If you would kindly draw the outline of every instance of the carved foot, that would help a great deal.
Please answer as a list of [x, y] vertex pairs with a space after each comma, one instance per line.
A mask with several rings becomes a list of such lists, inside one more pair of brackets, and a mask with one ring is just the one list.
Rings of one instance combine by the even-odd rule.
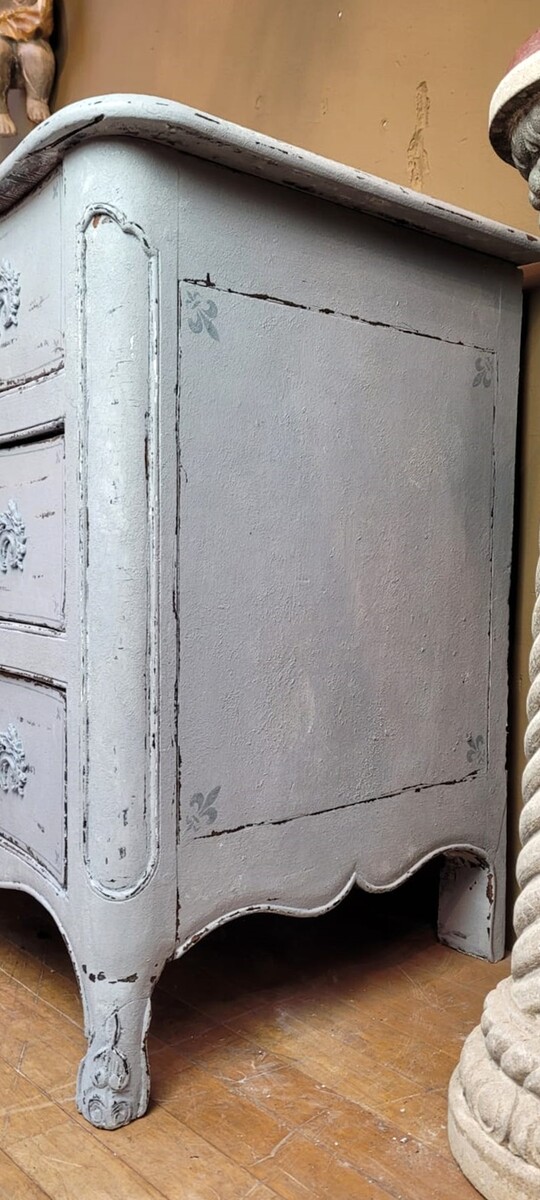
[[16, 127], [9, 113], [0, 113], [0, 136], [14, 136], [16, 133]]
[[149, 1075], [145, 1044], [150, 1017], [150, 1000], [144, 997], [117, 1003], [105, 1002], [102, 996], [102, 1002], [92, 1014], [94, 1025], [90, 1038], [88, 1051], [80, 1066], [77, 1091], [78, 1110], [96, 1127], [111, 1130], [116, 1129], [143, 1115], [147, 1107], [149, 1095]]
[[44, 101], [36, 98], [28, 97], [26, 103], [26, 110], [29, 121], [34, 124], [38, 124], [44, 121], [51, 115], [49, 105]]

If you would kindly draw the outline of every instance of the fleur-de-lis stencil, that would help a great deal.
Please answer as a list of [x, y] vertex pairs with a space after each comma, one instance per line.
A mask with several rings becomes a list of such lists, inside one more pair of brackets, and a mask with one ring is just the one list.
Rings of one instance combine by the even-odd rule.
[[486, 388], [490, 387], [493, 377], [493, 365], [491, 355], [487, 354], [477, 357], [475, 362], [476, 372], [473, 382], [473, 388], [482, 385]]
[[204, 304], [200, 293], [193, 291], [187, 292], [187, 306], [191, 311], [192, 315], [188, 316], [188, 325], [192, 332], [199, 334], [205, 330], [214, 341], [219, 341], [219, 336], [217, 328], [214, 324], [214, 320], [218, 313], [218, 308], [214, 301], [209, 298]]
[[215, 806], [215, 802], [222, 786], [218, 785], [210, 791], [206, 797], [201, 793], [197, 793], [193, 795], [190, 801], [190, 807], [191, 811], [187, 816], [186, 823], [186, 827], [189, 832], [196, 833], [205, 825], [210, 826], [217, 820], [217, 810]]
[[467, 752], [467, 761], [477, 767], [482, 766], [485, 762], [485, 743], [483, 735], [479, 734], [476, 738], [471, 735], [467, 738], [467, 744], [469, 748]]

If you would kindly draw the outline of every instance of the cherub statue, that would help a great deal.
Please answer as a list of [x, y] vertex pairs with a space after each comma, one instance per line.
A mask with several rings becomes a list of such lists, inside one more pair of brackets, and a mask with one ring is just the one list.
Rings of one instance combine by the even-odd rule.
[[7, 107], [7, 95], [10, 87], [20, 87], [26, 90], [26, 108], [28, 119], [34, 124], [38, 124], [50, 115], [48, 103], [55, 73], [55, 61], [53, 52], [47, 40], [53, 31], [53, 0], [0, 0], [0, 136], [13, 136], [17, 131]]

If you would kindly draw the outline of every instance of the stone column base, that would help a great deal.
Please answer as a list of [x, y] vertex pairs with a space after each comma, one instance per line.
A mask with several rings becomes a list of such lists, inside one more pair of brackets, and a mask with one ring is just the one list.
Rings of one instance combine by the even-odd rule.
[[[494, 1060], [488, 1049], [485, 1032], [478, 1026], [466, 1041], [459, 1065], [450, 1082], [448, 1132], [451, 1150], [465, 1175], [487, 1200], [540, 1200], [540, 1099], [523, 1085], [510, 1078]], [[494, 999], [498, 1007], [509, 995], [509, 981], [505, 981], [488, 1000]]]

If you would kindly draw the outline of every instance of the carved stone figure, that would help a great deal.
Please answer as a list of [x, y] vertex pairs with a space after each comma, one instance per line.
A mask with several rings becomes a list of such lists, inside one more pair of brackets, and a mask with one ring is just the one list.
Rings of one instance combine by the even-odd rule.
[[7, 97], [10, 87], [22, 87], [26, 92], [26, 108], [28, 119], [34, 124], [38, 124], [50, 115], [48, 102], [53, 83], [55, 68], [54, 55], [48, 41], [53, 29], [53, 0], [0, 0], [0, 136], [13, 136], [17, 131], [7, 107]]
[[[520, 828], [522, 847], [516, 871], [521, 890], [514, 916], [517, 939], [512, 955], [512, 976], [486, 998], [481, 1024], [467, 1040], [450, 1086], [449, 1136], [451, 1147], [465, 1174], [489, 1200], [537, 1200], [540, 1195], [540, 560], [536, 578], [537, 597], [533, 615], [533, 644], [530, 659], [530, 688], [527, 705], [528, 721], [525, 748], [528, 761], [523, 776], [523, 809]], [[517, 54], [507, 74], [494, 93], [490, 113], [490, 137], [496, 152], [507, 162], [516, 167], [528, 182], [530, 202], [540, 210], [540, 31], [536, 32]]]

